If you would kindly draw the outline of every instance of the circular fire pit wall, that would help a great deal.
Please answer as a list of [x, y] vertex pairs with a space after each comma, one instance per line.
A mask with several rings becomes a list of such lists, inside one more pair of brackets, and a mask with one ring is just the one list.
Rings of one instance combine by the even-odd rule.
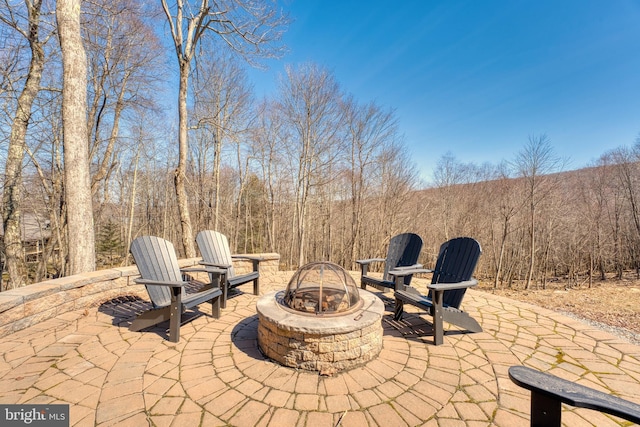
[[333, 373], [360, 365], [376, 357], [382, 348], [382, 327], [381, 322], [384, 306], [381, 300], [373, 294], [357, 287], [354, 280], [345, 270], [333, 263], [321, 262], [304, 265], [295, 273], [284, 291], [272, 292], [261, 297], [256, 305], [259, 317], [258, 338], [259, 346], [266, 356], [286, 366], [325, 373]]

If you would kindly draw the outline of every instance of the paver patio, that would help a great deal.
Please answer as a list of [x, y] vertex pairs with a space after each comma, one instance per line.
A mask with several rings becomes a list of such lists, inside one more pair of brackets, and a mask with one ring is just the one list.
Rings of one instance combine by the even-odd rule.
[[[393, 322], [391, 294], [378, 294], [386, 300], [383, 350], [377, 358], [360, 367], [329, 377], [283, 367], [265, 358], [257, 348], [256, 296], [244, 291], [230, 299], [219, 320], [204, 315], [182, 327], [180, 343], [168, 343], [162, 329], [136, 333], [127, 331], [128, 321], [141, 304], [133, 298], [118, 304], [108, 303], [86, 310], [71, 312], [4, 337], [0, 344], [0, 403], [70, 403], [71, 425], [84, 426], [291, 426], [468, 426], [528, 426], [530, 393], [510, 382], [506, 370], [513, 365], [526, 365], [640, 403], [640, 348], [594, 327], [545, 309], [472, 290], [468, 292], [462, 306], [485, 328], [483, 333], [469, 334], [449, 329], [443, 346], [433, 346], [429, 317], [419, 317], [409, 306], [403, 322]], [[572, 426], [604, 426], [629, 425], [623, 421], [594, 411], [563, 407], [563, 423]], [[291, 273], [280, 272], [261, 279], [262, 293], [284, 288]], [[413, 283], [425, 286], [425, 279]]]

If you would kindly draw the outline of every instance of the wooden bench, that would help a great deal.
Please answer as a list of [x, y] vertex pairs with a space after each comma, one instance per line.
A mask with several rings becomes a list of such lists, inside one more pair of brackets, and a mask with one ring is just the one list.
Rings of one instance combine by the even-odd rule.
[[516, 384], [531, 391], [531, 426], [561, 427], [561, 402], [575, 407], [592, 409], [613, 415], [635, 423], [640, 424], [640, 405], [609, 394], [598, 391], [552, 375], [523, 366], [511, 366], [508, 371], [510, 379]]

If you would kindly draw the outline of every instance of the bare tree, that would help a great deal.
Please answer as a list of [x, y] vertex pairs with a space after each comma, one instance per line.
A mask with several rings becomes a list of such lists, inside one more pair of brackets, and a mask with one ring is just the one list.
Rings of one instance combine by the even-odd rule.
[[[133, 241], [136, 208], [138, 195], [137, 190], [141, 152], [149, 145], [151, 138], [149, 134], [149, 130], [146, 125], [151, 118], [144, 109], [135, 109], [135, 121], [132, 127], [132, 132], [135, 143], [131, 149], [130, 160], [126, 162], [125, 170], [120, 169], [121, 177], [121, 193], [120, 200], [122, 201], [127, 212], [121, 215], [127, 218], [127, 222], [124, 241], [124, 250], [122, 256], [122, 265], [129, 265], [130, 253], [128, 249]], [[128, 206], [126, 206], [125, 199], [128, 199]]]
[[279, 116], [273, 103], [265, 100], [258, 106], [256, 113], [258, 118], [256, 124], [252, 127], [251, 146], [253, 153], [253, 157], [257, 159], [260, 179], [265, 187], [262, 198], [265, 209], [265, 213], [262, 219], [266, 235], [266, 246], [269, 251], [276, 251], [276, 232], [278, 225], [277, 206], [283, 206], [278, 201], [283, 198], [285, 192], [283, 188], [284, 180], [280, 178], [280, 173], [283, 168], [283, 164], [278, 153], [283, 152], [280, 137], [282, 133], [283, 119]]
[[382, 241], [386, 245], [392, 236], [399, 233], [416, 229], [416, 224], [419, 220], [415, 215], [405, 210], [398, 209], [398, 206], [404, 206], [409, 202], [417, 180], [417, 171], [414, 164], [411, 160], [405, 146], [399, 140], [387, 146], [382, 151], [376, 160], [377, 168], [370, 177], [373, 181], [372, 199], [378, 203], [371, 203], [370, 209], [374, 212], [370, 217], [369, 229], [377, 231], [371, 234], [376, 242], [376, 247], [381, 247]]
[[365, 202], [370, 195], [370, 188], [373, 183], [369, 178], [373, 173], [384, 150], [396, 142], [399, 138], [399, 133], [397, 121], [392, 111], [386, 111], [373, 102], [359, 105], [353, 97], [349, 97], [342, 104], [345, 116], [346, 135], [349, 152], [348, 157], [348, 169], [350, 189], [349, 195], [350, 201], [350, 220], [349, 239], [347, 243], [349, 250], [347, 258], [352, 262], [356, 259], [362, 245], [361, 236], [363, 227]]
[[291, 142], [288, 146], [288, 155], [292, 162], [295, 199], [295, 207], [294, 228], [296, 232], [295, 246], [298, 266], [303, 265], [306, 259], [305, 250], [307, 243], [308, 231], [307, 224], [310, 202], [313, 196], [313, 189], [322, 185], [333, 178], [325, 173], [338, 152], [335, 148], [341, 117], [339, 106], [340, 93], [338, 84], [329, 72], [315, 64], [306, 64], [297, 69], [286, 67], [286, 78], [281, 79], [279, 108], [282, 114], [283, 120], [288, 125], [291, 132]]
[[115, 0], [107, 2], [88, 3], [83, 17], [87, 22], [83, 23], [89, 67], [89, 89], [88, 128], [89, 154], [92, 165], [91, 189], [94, 197], [102, 184], [106, 185], [110, 175], [116, 166], [120, 134], [121, 120], [127, 109], [131, 109], [135, 106], [153, 108], [148, 94], [153, 93], [162, 63], [159, 54], [160, 44], [150, 25], [142, 19], [144, 3], [130, 0]]
[[634, 261], [636, 269], [640, 268], [636, 260], [640, 255], [640, 167], [637, 160], [640, 159], [640, 144], [637, 143], [635, 147], [631, 148], [623, 147], [613, 150], [608, 155], [612, 161], [612, 171], [616, 179], [616, 187], [620, 190], [626, 209], [623, 211], [627, 214], [617, 218], [621, 220], [628, 218], [628, 231], [623, 228], [624, 223], [618, 225], [615, 231], [620, 234], [619, 237], [620, 244], [626, 243], [626, 251]]
[[548, 136], [543, 134], [538, 136], [530, 136], [528, 142], [517, 155], [513, 164], [523, 183], [525, 195], [529, 209], [529, 264], [526, 282], [526, 289], [530, 289], [535, 268], [537, 227], [537, 210], [539, 205], [547, 196], [552, 187], [552, 181], [549, 175], [560, 170], [563, 161], [555, 155]]
[[601, 156], [593, 168], [581, 175], [581, 183], [579, 190], [581, 204], [580, 209], [589, 227], [589, 285], [591, 286], [596, 269], [602, 281], [606, 279], [606, 260], [605, 251], [607, 239], [606, 235], [607, 213], [612, 195], [611, 181], [612, 169], [608, 156]]
[[86, 102], [87, 98], [87, 62], [80, 30], [80, 0], [58, 0], [56, 6], [57, 25], [63, 61], [63, 107], [62, 111], [64, 140], [65, 197], [67, 208], [67, 219], [70, 275], [95, 270], [95, 239], [93, 225], [93, 217], [87, 136]]
[[468, 173], [469, 175], [468, 166], [458, 161], [451, 152], [448, 152], [438, 160], [434, 173], [434, 183], [440, 196], [438, 200], [440, 204], [439, 214], [433, 218], [439, 218], [444, 235], [443, 241], [451, 239], [451, 222], [454, 221], [454, 215], [459, 212], [462, 184], [469, 182]]
[[38, 124], [42, 129], [35, 133], [30, 139], [38, 144], [27, 147], [27, 152], [37, 175], [37, 180], [32, 176], [30, 180], [30, 198], [37, 208], [46, 210], [49, 224], [49, 237], [42, 239], [42, 256], [39, 260], [34, 277], [36, 282], [47, 276], [49, 271], [53, 270], [55, 276], [65, 275], [67, 270], [67, 238], [64, 232], [63, 164], [62, 155], [62, 125], [60, 121], [60, 110], [59, 93], [52, 91], [44, 102], [52, 107]]
[[[518, 212], [522, 205], [515, 200], [515, 195], [514, 188], [516, 184], [514, 179], [509, 176], [506, 164], [502, 163], [498, 168], [498, 176], [492, 186], [490, 205], [495, 210], [495, 214], [491, 215], [491, 233], [494, 252], [495, 271], [494, 274], [494, 288], [497, 288], [502, 278], [505, 258], [509, 236], [512, 232], [512, 220]], [[494, 223], [497, 223], [497, 231], [494, 230]]]
[[206, 0], [176, 0], [170, 5], [168, 0], [162, 0], [162, 6], [168, 21], [178, 63], [179, 71], [178, 111], [179, 117], [179, 130], [178, 135], [179, 157], [174, 179], [182, 233], [182, 242], [187, 257], [195, 257], [195, 248], [186, 187], [186, 172], [188, 151], [188, 123], [187, 96], [192, 63], [198, 46], [202, 38], [210, 34], [218, 36], [230, 48], [251, 62], [260, 57], [279, 56], [283, 49], [275, 43], [280, 40], [283, 29], [288, 19], [278, 11], [273, 4], [263, 1], [241, 0], [224, 0], [217, 2]]
[[[240, 140], [242, 134], [247, 132], [250, 120], [251, 93], [246, 73], [234, 57], [229, 54], [207, 56], [198, 62], [198, 72], [194, 81], [195, 88], [193, 113], [196, 131], [199, 135], [198, 146], [200, 193], [198, 198], [210, 217], [203, 225], [217, 230], [219, 226], [220, 206], [220, 173], [223, 154], [223, 145]], [[208, 184], [212, 184], [211, 191], [207, 188]], [[211, 164], [211, 174], [209, 177], [209, 164]]]
[[14, 288], [23, 286], [27, 278], [22, 253], [22, 239], [21, 224], [23, 189], [23, 161], [27, 147], [27, 130], [29, 126], [34, 102], [39, 92], [45, 60], [44, 47], [47, 37], [40, 38], [42, 0], [28, 1], [25, 1], [27, 19], [24, 23], [18, 16], [23, 15], [12, 5], [5, 1], [6, 10], [0, 14], [0, 21], [22, 36], [28, 42], [31, 54], [27, 76], [17, 101], [15, 114], [12, 125], [5, 167], [3, 202], [4, 247], [9, 280]]

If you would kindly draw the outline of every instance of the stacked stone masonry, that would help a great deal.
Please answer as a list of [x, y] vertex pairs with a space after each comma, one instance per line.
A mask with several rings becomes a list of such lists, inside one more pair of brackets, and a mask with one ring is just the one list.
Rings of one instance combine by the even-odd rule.
[[281, 302], [281, 292], [276, 291], [263, 295], [258, 301], [256, 307], [258, 314], [258, 343], [261, 350], [266, 356], [285, 366], [319, 372], [338, 372], [357, 367], [375, 358], [381, 352], [383, 335], [382, 318], [385, 306], [378, 297], [361, 289], [360, 295], [364, 303], [363, 308], [356, 311], [327, 317], [310, 315], [283, 308]]
[[258, 330], [258, 338], [265, 355], [285, 366], [321, 372], [334, 369], [338, 371], [354, 368], [376, 357], [382, 349], [382, 327], [380, 322], [352, 332], [326, 335], [304, 333], [291, 331], [281, 328], [276, 323], [261, 319]]

